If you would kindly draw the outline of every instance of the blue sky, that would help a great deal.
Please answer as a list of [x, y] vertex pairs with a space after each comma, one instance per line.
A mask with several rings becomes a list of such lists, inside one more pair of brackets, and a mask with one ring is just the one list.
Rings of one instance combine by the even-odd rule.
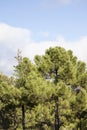
[[[87, 1], [85, 0], [0, 0], [0, 53], [1, 51], [0, 59], [1, 63], [0, 68], [1, 71], [7, 74], [10, 73], [12, 67], [10, 66], [10, 62], [14, 63], [13, 62], [13, 58], [16, 53], [18, 48], [21, 48], [22, 51], [24, 56], [30, 56], [31, 60], [33, 58], [35, 54], [42, 54], [42, 52], [44, 52], [47, 47], [59, 45], [64, 47], [67, 49], [72, 49], [77, 56], [82, 60], [86, 61], [86, 56], [85, 58], [86, 53], [87, 29]], [[4, 69], [6, 64], [8, 64], [7, 68], [5, 69]]]
[[[54, 40], [57, 35], [60, 34], [66, 38], [67, 39], [74, 40], [79, 38], [80, 36], [85, 35], [87, 34], [87, 1], [85, 0], [79, 0], [77, 3], [77, 0], [69, 0], [72, 2], [68, 4], [66, 4], [56, 5], [57, 2], [55, 1], [62, 1], [60, 0], [0, 0], [0, 22], [3, 22], [9, 24], [13, 26], [26, 28], [31, 30], [32, 32], [32, 34], [33, 40], [37, 41], [41, 40], [45, 40], [43, 37], [39, 36], [41, 32], [49, 32], [51, 36], [50, 38], [49, 36], [49, 40]], [[66, 1], [68, 0], [64, 0]], [[53, 8], [52, 6], [53, 4]]]

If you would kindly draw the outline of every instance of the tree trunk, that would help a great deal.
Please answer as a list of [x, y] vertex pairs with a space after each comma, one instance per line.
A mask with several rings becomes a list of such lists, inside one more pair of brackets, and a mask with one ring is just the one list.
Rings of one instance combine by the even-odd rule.
[[82, 126], [81, 117], [80, 120], [80, 130], [82, 130]]
[[[58, 98], [58, 96], [56, 96], [55, 99], [55, 130], [59, 130], [60, 126], [59, 125], [59, 106], [58, 101], [59, 103]], [[58, 80], [58, 76], [57, 78], [58, 74], [58, 70], [56, 68], [56, 64], [54, 70], [56, 71], [54, 72], [55, 76], [55, 84], [57, 84]]]
[[25, 108], [23, 104], [22, 107], [22, 129], [25, 130]]
[[55, 102], [55, 130], [59, 130], [60, 126], [59, 125], [59, 114], [58, 101], [58, 97], [56, 97]]

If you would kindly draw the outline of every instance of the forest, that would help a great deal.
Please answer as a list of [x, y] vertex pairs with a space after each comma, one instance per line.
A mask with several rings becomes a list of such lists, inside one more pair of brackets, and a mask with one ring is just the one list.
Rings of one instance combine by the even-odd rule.
[[22, 57], [20, 51], [18, 51], [18, 53], [16, 57], [15, 57], [17, 61], [17, 65], [15, 66], [14, 67], [14, 72], [13, 76], [8, 76], [2, 73], [0, 73], [0, 130], [87, 130], [87, 66], [85, 62], [78, 60], [78, 58], [73, 54], [72, 50], [66, 50], [65, 48], [57, 46], [58, 47], [51, 47], [46, 50], [44, 55], [36, 55], [33, 62], [32, 63], [28, 57]]

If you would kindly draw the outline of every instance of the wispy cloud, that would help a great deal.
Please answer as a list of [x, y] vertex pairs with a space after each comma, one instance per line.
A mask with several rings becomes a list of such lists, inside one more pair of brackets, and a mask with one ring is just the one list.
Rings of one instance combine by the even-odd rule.
[[52, 8], [60, 6], [68, 5], [74, 2], [81, 1], [79, 0], [42, 0], [42, 6], [48, 8]]
[[71, 4], [76, 3], [83, 1], [86, 1], [84, 0], [42, 0], [42, 5], [45, 7], [52, 8], [60, 6], [63, 6]]
[[11, 74], [13, 69], [13, 65], [15, 65], [15, 61], [14, 56], [16, 56], [18, 48], [20, 48], [22, 52], [22, 55], [25, 56], [29, 57], [32, 61], [34, 57], [37, 54], [41, 55], [44, 54], [45, 50], [49, 48], [50, 47], [60, 46], [63, 47], [68, 50], [69, 49], [71, 49], [77, 57], [81, 60], [86, 62], [87, 64], [87, 36], [80, 37], [78, 41], [73, 41], [75, 42], [70, 41], [66, 41], [61, 35], [58, 35], [56, 39], [53, 41], [43, 41], [36, 43], [38, 42], [33, 42], [32, 43], [33, 39], [31, 39], [31, 31], [27, 29], [14, 27], [6, 24], [1, 23], [0, 26], [0, 58], [0, 69], [3, 73], [7, 74]]
[[50, 33], [46, 31], [47, 32], [40, 32], [40, 35], [43, 37], [49, 37], [50, 35]]

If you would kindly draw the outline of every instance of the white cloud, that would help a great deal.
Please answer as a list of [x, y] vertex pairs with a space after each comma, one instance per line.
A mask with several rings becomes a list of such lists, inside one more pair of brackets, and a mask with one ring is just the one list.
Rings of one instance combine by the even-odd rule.
[[74, 55], [78, 57], [78, 59], [83, 61], [87, 63], [87, 36], [81, 37], [78, 41], [74, 41], [74, 42], [63, 40], [65, 39], [61, 37], [60, 39], [58, 35], [58, 39], [54, 41], [48, 41], [36, 43], [29, 44], [24, 48], [23, 55], [30, 57], [32, 60], [33, 58], [36, 54], [42, 55], [43, 53], [44, 55], [45, 50], [49, 48], [50, 47], [60, 46], [63, 47], [67, 50], [71, 49], [73, 51]]
[[0, 59], [0, 69], [3, 73], [8, 74], [10, 74], [12, 72], [13, 68], [12, 66], [15, 65], [15, 61], [14, 57], [17, 53], [18, 48], [20, 48], [22, 52], [22, 55], [25, 56], [29, 57], [32, 60], [36, 54], [42, 55], [43, 53], [44, 55], [45, 50], [49, 48], [50, 47], [60, 46], [63, 47], [68, 50], [69, 49], [71, 49], [77, 57], [81, 60], [86, 62], [87, 64], [87, 36], [85, 36], [81, 37], [78, 41], [71, 42], [73, 41], [67, 41], [60, 35], [57, 36], [56, 40], [52, 41], [43, 41], [36, 43], [37, 42], [33, 42], [32, 43], [33, 39], [31, 39], [31, 31], [27, 29], [14, 27], [10, 26], [6, 24], [2, 24], [1, 22], [0, 27], [0, 54], [1, 52]]
[[10, 69], [12, 72], [13, 67], [12, 67], [14, 63], [14, 56], [16, 55], [18, 48], [23, 49], [26, 45], [26, 44], [30, 43], [31, 39], [29, 38], [31, 38], [31, 34], [30, 30], [22, 28], [14, 27], [4, 23], [0, 23], [0, 54], [1, 52], [0, 59], [0, 68], [1, 68], [0, 70], [4, 72], [5, 73], [9, 74]]
[[0, 23], [0, 45], [3, 45], [8, 46], [6, 47], [12, 49], [12, 52], [14, 49], [14, 52], [17, 48], [21, 48], [25, 46], [25, 42], [26, 43], [30, 42], [31, 33], [30, 30], [27, 29], [14, 27], [3, 23]]

